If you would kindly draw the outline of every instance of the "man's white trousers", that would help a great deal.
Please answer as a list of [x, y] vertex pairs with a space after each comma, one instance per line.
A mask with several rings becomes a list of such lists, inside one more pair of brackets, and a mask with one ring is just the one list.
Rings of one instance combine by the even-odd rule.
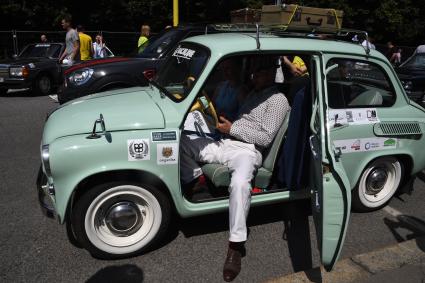
[[231, 180], [229, 188], [230, 197], [229, 198], [229, 216], [230, 236], [229, 241], [236, 242], [246, 241], [247, 237], [247, 232], [246, 221], [250, 207], [251, 191], [251, 182], [254, 172], [262, 163], [262, 154], [256, 149], [254, 145], [228, 139], [216, 141], [206, 138], [189, 139], [186, 135], [182, 135], [181, 142], [181, 157], [180, 161], [181, 169], [181, 178], [184, 183], [188, 183], [201, 175], [202, 171], [198, 163], [217, 163], [222, 164], [228, 167], [231, 173]]

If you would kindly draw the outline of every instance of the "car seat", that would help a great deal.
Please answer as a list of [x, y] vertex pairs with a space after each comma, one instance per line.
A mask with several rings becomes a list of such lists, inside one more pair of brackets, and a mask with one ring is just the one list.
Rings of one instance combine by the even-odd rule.
[[364, 92], [359, 95], [355, 98], [349, 103], [349, 106], [379, 106], [383, 104], [383, 98], [380, 92], [375, 90], [370, 90], [365, 92]]
[[[290, 113], [288, 113], [285, 118], [276, 135], [273, 141], [271, 146], [263, 153], [263, 162], [262, 166], [258, 169], [254, 177], [252, 184], [254, 186], [262, 188], [267, 188], [270, 184], [271, 179], [278, 155], [279, 150], [283, 141], [288, 125]], [[202, 170], [207, 179], [211, 181], [216, 187], [228, 187], [230, 183], [231, 174], [228, 167], [224, 165], [220, 164], [206, 164], [202, 166]]]
[[311, 116], [311, 102], [310, 87], [306, 86], [298, 91], [295, 96], [290, 118], [288, 123], [288, 127], [284, 144], [278, 161], [277, 180], [280, 186], [293, 190], [301, 189], [303, 186], [306, 178], [303, 178], [308, 170], [307, 166], [310, 152], [307, 141], [310, 132], [309, 123]]

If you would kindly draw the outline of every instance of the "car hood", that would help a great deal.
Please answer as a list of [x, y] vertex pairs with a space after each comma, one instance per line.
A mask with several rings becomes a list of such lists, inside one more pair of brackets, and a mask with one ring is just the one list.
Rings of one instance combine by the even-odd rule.
[[31, 63], [37, 63], [43, 61], [45, 61], [54, 60], [52, 59], [41, 57], [34, 58], [36, 57], [33, 58], [19, 58], [6, 60], [2, 60], [0, 61], [0, 65], [20, 65], [18, 66], [25, 65]]
[[396, 69], [397, 74], [401, 77], [405, 78], [424, 77], [425, 77], [425, 68], [406, 67], [400, 67]]
[[[151, 97], [149, 88], [137, 87], [124, 89], [114, 90], [87, 96], [70, 102], [59, 108], [51, 114], [46, 122], [43, 134], [43, 144], [47, 144], [60, 137], [82, 134], [87, 134], [91, 133], [95, 122], [102, 114], [107, 132], [130, 130], [157, 129], [165, 127], [164, 117], [161, 110]], [[101, 132], [101, 128], [99, 124], [96, 131]]]

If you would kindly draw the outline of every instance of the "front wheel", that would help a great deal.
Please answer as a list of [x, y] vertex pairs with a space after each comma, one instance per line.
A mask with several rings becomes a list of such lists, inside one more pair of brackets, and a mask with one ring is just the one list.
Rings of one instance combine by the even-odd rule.
[[403, 165], [394, 157], [383, 157], [377, 159], [368, 165], [361, 175], [358, 185], [352, 192], [352, 206], [355, 211], [364, 212], [377, 210], [385, 206], [395, 193], [399, 186], [403, 177]]
[[36, 95], [44, 96], [47, 95], [51, 94], [51, 93], [53, 89], [53, 84], [52, 80], [48, 75], [42, 74], [35, 80], [33, 89]]
[[162, 192], [149, 186], [132, 183], [111, 183], [97, 186], [85, 193], [77, 202], [73, 211], [72, 222], [76, 235], [85, 249], [89, 251], [93, 257], [107, 259], [128, 257], [143, 251], [157, 243], [164, 236], [170, 221], [171, 213], [169, 200]]

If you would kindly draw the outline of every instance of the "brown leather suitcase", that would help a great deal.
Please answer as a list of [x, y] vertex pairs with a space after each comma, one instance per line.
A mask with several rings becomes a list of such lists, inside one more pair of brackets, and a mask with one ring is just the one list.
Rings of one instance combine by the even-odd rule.
[[283, 25], [302, 29], [306, 28], [307, 29], [319, 28], [323, 30], [335, 31], [341, 29], [343, 18], [343, 11], [339, 10], [301, 6], [293, 4], [287, 5], [286, 3], [281, 5], [265, 5], [262, 7], [261, 22], [262, 24], [273, 25]]

